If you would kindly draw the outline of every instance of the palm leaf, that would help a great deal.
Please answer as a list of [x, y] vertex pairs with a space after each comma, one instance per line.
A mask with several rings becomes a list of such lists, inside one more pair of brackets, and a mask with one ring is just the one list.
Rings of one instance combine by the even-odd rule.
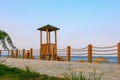
[[16, 48], [13, 44], [12, 40], [9, 35], [5, 32], [1, 30], [0, 31], [0, 40], [1, 44], [4, 49], [8, 49], [6, 42], [9, 44], [7, 45], [11, 45], [9, 46], [15, 49]]

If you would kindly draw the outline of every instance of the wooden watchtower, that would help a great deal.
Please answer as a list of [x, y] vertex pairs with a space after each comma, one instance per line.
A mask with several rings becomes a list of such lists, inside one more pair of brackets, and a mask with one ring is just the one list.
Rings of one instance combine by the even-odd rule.
[[[38, 30], [40, 31], [40, 59], [50, 60], [51, 59], [51, 55], [52, 57], [52, 58], [56, 56], [57, 56], [57, 30], [59, 30], [59, 28], [53, 26], [48, 24], [49, 25], [46, 25], [37, 29]], [[45, 31], [46, 33], [46, 41], [47, 42], [43, 43], [42, 38], [42, 32]], [[54, 30], [54, 41], [56, 42], [52, 43], [51, 44], [50, 32], [53, 32]], [[54, 53], [54, 56], [52, 56], [53, 53]], [[54, 51], [54, 52], [53, 52], [53, 51]]]

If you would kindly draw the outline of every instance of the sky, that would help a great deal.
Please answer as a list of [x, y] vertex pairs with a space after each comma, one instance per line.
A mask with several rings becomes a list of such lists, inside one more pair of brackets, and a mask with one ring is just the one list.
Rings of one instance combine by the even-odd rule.
[[[105, 46], [114, 45], [120, 42], [120, 0], [0, 0], [0, 30], [7, 32], [12, 39], [15, 46], [19, 49], [23, 49], [23, 48], [27, 49], [31, 48], [35, 49], [39, 49], [40, 39], [40, 34], [38, 30], [37, 29], [42, 26], [49, 24], [57, 27], [61, 29], [57, 31], [58, 44], [58, 48], [65, 48], [69, 45], [73, 48], [81, 48], [85, 47], [89, 44], [91, 44], [95, 46]], [[53, 35], [50, 37], [54, 38], [53, 33], [50, 33]], [[45, 41], [45, 37], [44, 37], [43, 41]], [[44, 34], [43, 36], [45, 36], [45, 33]]]

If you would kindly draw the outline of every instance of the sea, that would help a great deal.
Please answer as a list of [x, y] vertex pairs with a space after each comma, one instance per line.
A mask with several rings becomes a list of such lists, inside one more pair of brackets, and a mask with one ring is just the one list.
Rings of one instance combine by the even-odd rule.
[[[117, 56], [93, 56], [92, 59], [93, 62], [96, 58], [102, 57], [108, 60], [110, 64], [111, 63], [117, 63], [118, 59], [117, 61]], [[71, 61], [75, 61], [82, 60], [87, 61], [88, 60], [87, 56], [71, 56]], [[10, 55], [1, 55], [0, 57], [8, 57]], [[37, 55], [35, 55], [34, 58], [38, 59], [40, 57]], [[66, 58], [66, 56], [62, 56], [62, 57]]]
[[[92, 57], [92, 61], [93, 61], [97, 58], [101, 57], [106, 59], [110, 62], [108, 63], [117, 63], [118, 59], [117, 61], [117, 56], [94, 56]], [[83, 60], [87, 61], [88, 60], [87, 56], [72, 56], [71, 59], [71, 61]]]
[[[96, 58], [102, 57], [106, 59], [109, 61], [109, 63], [114, 63], [114, 64], [117, 64], [118, 60], [116, 55], [113, 56], [113, 55], [112, 56], [94, 56], [92, 57], [92, 61], [94, 61]], [[82, 56], [71, 56], [71, 61], [78, 61], [78, 60], [84, 60], [85, 61], [89, 60], [87, 59], [87, 56], [83, 56], [83, 55]], [[2, 54], [0, 55], [0, 57], [8, 57], [9, 56], [10, 57], [10, 54], [8, 53], [7, 54], [4, 54], [4, 55]], [[34, 58], [38, 59], [39, 58], [39, 55], [34, 55]], [[63, 57], [66, 58], [66, 56], [62, 56]], [[21, 55], [18, 56], [21, 57]], [[61, 55], [60, 55], [61, 56]]]

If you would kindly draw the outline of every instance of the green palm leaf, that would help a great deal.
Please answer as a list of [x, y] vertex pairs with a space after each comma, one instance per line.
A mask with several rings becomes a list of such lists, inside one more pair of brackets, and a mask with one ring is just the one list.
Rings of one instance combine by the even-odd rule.
[[9, 49], [6, 43], [7, 42], [9, 46], [10, 44], [10, 48], [11, 46], [14, 50], [16, 48], [13, 44], [12, 40], [9, 35], [5, 32], [1, 30], [0, 31], [0, 43], [4, 49]]

